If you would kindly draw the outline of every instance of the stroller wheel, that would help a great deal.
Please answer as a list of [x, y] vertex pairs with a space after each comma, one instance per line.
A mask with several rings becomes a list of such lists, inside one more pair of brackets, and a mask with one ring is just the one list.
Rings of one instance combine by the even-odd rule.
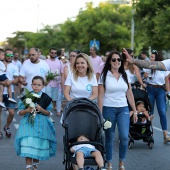
[[129, 149], [133, 149], [134, 143], [134, 141], [129, 141]]
[[152, 149], [154, 144], [153, 142], [149, 142], [149, 149]]

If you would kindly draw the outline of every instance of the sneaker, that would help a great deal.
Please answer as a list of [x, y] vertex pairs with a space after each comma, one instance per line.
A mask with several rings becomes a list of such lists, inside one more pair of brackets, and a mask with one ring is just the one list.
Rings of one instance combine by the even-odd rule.
[[49, 118], [52, 123], [56, 123], [55, 122], [50, 116]]
[[14, 103], [17, 103], [14, 99], [10, 98], [8, 98], [8, 101], [10, 101]]
[[0, 102], [0, 106], [1, 108], [5, 108], [7, 107], [3, 104], [5, 103]]
[[5, 126], [4, 125], [4, 130], [6, 134], [6, 137], [10, 138], [11, 136], [10, 128], [8, 128]]
[[167, 144], [165, 143], [170, 142], [170, 136], [166, 135], [168, 136], [164, 137], [164, 143]]

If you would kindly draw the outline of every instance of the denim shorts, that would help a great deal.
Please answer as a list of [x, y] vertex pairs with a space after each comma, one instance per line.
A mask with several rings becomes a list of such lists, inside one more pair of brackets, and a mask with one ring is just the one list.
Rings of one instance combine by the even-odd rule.
[[78, 149], [75, 154], [78, 152], [82, 152], [84, 155], [84, 157], [91, 157], [91, 152], [97, 151], [97, 149], [85, 147], [81, 147], [83, 148]]
[[0, 81], [4, 81], [8, 79], [6, 75], [7, 74], [2, 74], [4, 75], [0, 75]]
[[[16, 104], [10, 101], [8, 101], [8, 94], [3, 94], [3, 101], [6, 107], [6, 108], [11, 109], [15, 109], [15, 106]], [[14, 93], [12, 93], [12, 97], [14, 100]]]

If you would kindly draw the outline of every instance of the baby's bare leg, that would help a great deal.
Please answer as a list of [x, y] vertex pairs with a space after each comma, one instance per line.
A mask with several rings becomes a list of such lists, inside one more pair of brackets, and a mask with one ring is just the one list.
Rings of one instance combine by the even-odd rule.
[[78, 167], [79, 168], [83, 168], [84, 166], [84, 154], [81, 152], [77, 152], [76, 155], [76, 160]]
[[99, 168], [104, 166], [104, 161], [102, 156], [100, 152], [101, 151], [95, 151], [91, 153], [93, 154], [92, 155], [95, 159], [99, 167]]
[[8, 93], [8, 97], [11, 98], [12, 98], [12, 92], [11, 85], [7, 86]]

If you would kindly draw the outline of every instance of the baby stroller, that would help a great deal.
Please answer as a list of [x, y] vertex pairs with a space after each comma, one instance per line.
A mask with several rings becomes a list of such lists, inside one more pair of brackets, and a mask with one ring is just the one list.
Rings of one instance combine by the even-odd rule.
[[[134, 145], [134, 140], [138, 140], [142, 139], [143, 141], [148, 143], [149, 149], [152, 149], [154, 144], [153, 131], [152, 122], [148, 120], [147, 119], [146, 123], [143, 123], [139, 121], [136, 123], [134, 123], [132, 117], [133, 117], [132, 115], [130, 121], [129, 138], [129, 149], [132, 149]], [[145, 89], [140, 89], [140, 88], [139, 84], [135, 84], [135, 88], [132, 88], [133, 96], [134, 94], [135, 104], [138, 101], [143, 101], [145, 107], [149, 114], [150, 114], [151, 105], [150, 104], [149, 100], [148, 95]], [[139, 120], [143, 117], [144, 119], [145, 115], [143, 114], [138, 115], [138, 120]], [[131, 108], [130, 109], [131, 111]]]
[[[65, 135], [63, 136], [64, 150], [64, 159], [63, 164], [65, 164], [65, 170], [72, 170], [73, 168], [73, 164], [77, 164], [76, 159], [70, 151], [70, 149], [73, 145], [82, 144], [91, 144], [95, 146], [101, 153], [103, 158], [104, 158], [104, 140], [103, 123], [103, 119], [101, 115], [101, 113], [96, 104], [90, 100], [85, 98], [78, 98], [73, 100], [72, 100], [66, 104], [66, 105], [63, 112], [63, 120], [62, 124], [65, 130]], [[92, 157], [87, 157], [89, 158], [85, 158], [84, 165], [85, 166], [89, 165], [96, 166], [97, 164], [94, 158]], [[77, 137], [83, 134], [89, 137], [90, 141], [76, 142]]]

